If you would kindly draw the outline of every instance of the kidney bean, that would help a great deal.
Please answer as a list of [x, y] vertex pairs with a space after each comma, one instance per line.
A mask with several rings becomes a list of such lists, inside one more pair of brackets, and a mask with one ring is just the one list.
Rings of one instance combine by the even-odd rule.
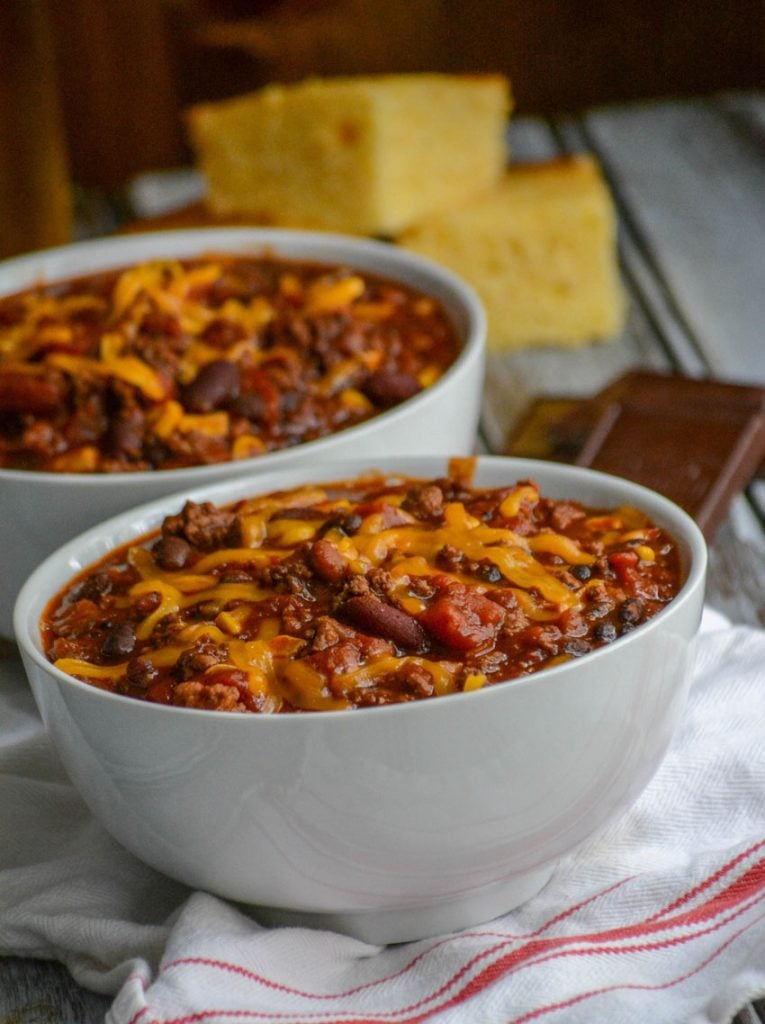
[[107, 635], [101, 647], [101, 655], [107, 659], [124, 659], [130, 656], [134, 649], [136, 644], [135, 628], [131, 622], [123, 621], [115, 626]]
[[205, 413], [233, 400], [238, 396], [240, 388], [240, 371], [237, 365], [225, 359], [212, 361], [202, 366], [194, 379], [183, 389], [181, 397], [182, 403], [186, 409], [193, 413]]
[[34, 415], [48, 415], [61, 406], [66, 396], [66, 385], [63, 377], [57, 374], [43, 376], [5, 369], [0, 371], [0, 411], [14, 413], [26, 413]]
[[257, 422], [263, 419], [266, 411], [265, 403], [262, 397], [258, 394], [250, 392], [241, 393], [229, 403], [228, 408], [231, 413], [237, 416], [240, 416], [252, 422]]
[[137, 408], [115, 418], [109, 428], [107, 438], [108, 449], [115, 456], [126, 455], [134, 458], [139, 457], [142, 451], [144, 436], [145, 419], [142, 412]]
[[339, 583], [346, 575], [348, 570], [345, 561], [337, 547], [330, 541], [321, 538], [313, 544], [310, 551], [310, 560], [315, 573], [322, 579], [330, 583]]
[[179, 338], [182, 333], [182, 327], [178, 317], [168, 313], [162, 313], [157, 310], [149, 311], [143, 318], [140, 327], [141, 333], [160, 338]]
[[220, 349], [227, 348], [244, 337], [246, 333], [242, 325], [222, 318], [210, 322], [203, 332], [202, 337], [207, 344]]
[[400, 649], [422, 653], [429, 647], [426, 633], [414, 617], [370, 595], [350, 597], [341, 607], [342, 616], [359, 629], [370, 634], [390, 640]]
[[405, 372], [382, 370], [370, 375], [363, 387], [363, 392], [374, 404], [385, 408], [395, 405], [413, 396], [421, 390], [420, 384], [414, 376]]

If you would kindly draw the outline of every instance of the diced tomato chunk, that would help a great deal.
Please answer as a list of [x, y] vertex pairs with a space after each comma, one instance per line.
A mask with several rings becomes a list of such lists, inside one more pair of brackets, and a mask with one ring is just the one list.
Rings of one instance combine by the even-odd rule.
[[173, 688], [173, 682], [169, 679], [165, 679], [157, 682], [150, 686], [146, 692], [146, 699], [152, 703], [168, 704], [172, 704]]
[[634, 551], [616, 551], [608, 556], [608, 560], [609, 566], [613, 569], [622, 585], [622, 586], [631, 591], [634, 586], [636, 577], [635, 568], [638, 562], [638, 554]]
[[609, 565], [618, 573], [627, 568], [631, 568], [638, 564], [638, 556], [636, 552], [630, 550], [628, 551], [618, 551], [614, 552], [608, 556]]
[[419, 617], [420, 623], [440, 642], [459, 651], [471, 651], [488, 643], [494, 639], [504, 620], [505, 613], [501, 606], [478, 593], [460, 587], [451, 590], [435, 599]]

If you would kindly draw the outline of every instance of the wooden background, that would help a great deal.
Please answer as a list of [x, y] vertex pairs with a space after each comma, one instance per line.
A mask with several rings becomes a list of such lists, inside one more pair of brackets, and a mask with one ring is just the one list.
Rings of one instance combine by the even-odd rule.
[[720, 89], [765, 87], [765, 4], [760, 0], [691, 4], [684, 0], [511, 0], [145, 0], [2, 0], [1, 8], [40, 3], [48, 8], [53, 30], [65, 130], [72, 177], [80, 184], [114, 191], [136, 172], [183, 163], [188, 158], [181, 110], [192, 101], [234, 94], [273, 80], [294, 80], [310, 74], [429, 70], [506, 72], [513, 82], [517, 113], [555, 116], [614, 101], [709, 94]]
[[[727, 4], [590, 0], [462, 0], [44, 0], [0, 0], [0, 243], [7, 226], [2, 217], [2, 168], [28, 158], [31, 147], [18, 134], [18, 82], [37, 83], [30, 96], [58, 116], [71, 178], [80, 187], [118, 196], [131, 175], [188, 161], [181, 111], [194, 100], [230, 95], [275, 79], [293, 80], [306, 74], [394, 70], [505, 71], [513, 81], [517, 111], [510, 137], [518, 157], [547, 157], [562, 150], [590, 149], [604, 162], [619, 210], [622, 269], [630, 294], [630, 318], [624, 334], [615, 344], [576, 352], [520, 353], [491, 361], [481, 434], [486, 449], [500, 450], [513, 417], [530, 397], [547, 392], [588, 393], [633, 364], [765, 383], [765, 351], [762, 346], [762, 268], [765, 96], [724, 97], [711, 102], [647, 105], [581, 114], [585, 109], [623, 101], [711, 95], [721, 90], [765, 88], [765, 4], [760, 0], [731, 0]], [[736, 620], [765, 626], [765, 480], [760, 479], [736, 502], [711, 551], [709, 599]], [[79, 989], [59, 964], [0, 957], [0, 1022], [100, 1022], [110, 1000]], [[736, 1017], [737, 1024], [765, 1021], [749, 1006]], [[49, 34], [41, 41], [34, 28], [45, 20]], [[19, 74], [26, 54], [32, 74]]]
[[120, 218], [130, 180], [143, 172], [183, 166], [192, 161], [182, 115], [190, 103], [242, 93], [271, 81], [292, 81], [314, 74], [412, 71], [505, 72], [513, 83], [516, 116], [533, 115], [554, 118], [610, 103], [710, 95], [723, 90], [765, 88], [765, 4], [760, 0], [729, 0], [724, 4], [691, 4], [683, 0], [491, 0], [201, 0], [0, 0], [0, 257], [68, 241], [81, 224]]

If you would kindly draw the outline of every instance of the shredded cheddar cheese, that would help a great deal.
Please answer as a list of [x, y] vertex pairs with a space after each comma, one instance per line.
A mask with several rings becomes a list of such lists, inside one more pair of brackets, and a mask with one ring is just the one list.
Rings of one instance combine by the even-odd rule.
[[[329, 434], [364, 421], [436, 383], [458, 354], [461, 342], [444, 308], [410, 287], [347, 268], [262, 257], [216, 254], [189, 260], [157, 260], [0, 298], [0, 466], [68, 472], [116, 472], [125, 470], [175, 468], [253, 457]], [[43, 427], [26, 434], [30, 415]], [[87, 434], [88, 449], [78, 440]]]
[[[332, 711], [481, 690], [497, 682], [568, 661], [636, 626], [674, 596], [679, 580], [677, 552], [670, 538], [635, 510], [580, 510], [556, 520], [555, 507], [530, 481], [494, 491], [469, 485], [470, 461], [453, 460], [449, 481], [430, 482], [377, 474], [324, 486], [312, 485], [245, 500], [226, 510], [187, 502], [180, 514], [166, 518], [160, 533], [117, 554], [92, 571], [102, 582], [88, 592], [105, 595], [103, 612], [75, 586], [63, 594], [47, 616], [51, 656], [58, 668], [96, 685], [157, 702], [263, 713]], [[568, 531], [552, 524], [567, 521]]]

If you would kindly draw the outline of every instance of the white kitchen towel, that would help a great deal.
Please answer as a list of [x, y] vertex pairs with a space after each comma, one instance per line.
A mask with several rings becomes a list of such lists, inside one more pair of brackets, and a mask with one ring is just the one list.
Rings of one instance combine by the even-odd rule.
[[60, 959], [81, 983], [115, 995], [108, 1024], [443, 1024], [447, 1022], [585, 1024], [724, 1024], [747, 1000], [765, 995], [765, 631], [733, 626], [706, 611], [688, 708], [663, 765], [632, 810], [559, 864], [546, 888], [522, 907], [487, 924], [448, 936], [384, 948], [327, 932], [261, 927], [250, 913], [205, 893], [192, 893], [142, 865], [112, 842], [93, 821], [65, 778], [45, 736], [15, 659], [0, 662], [0, 953]]

